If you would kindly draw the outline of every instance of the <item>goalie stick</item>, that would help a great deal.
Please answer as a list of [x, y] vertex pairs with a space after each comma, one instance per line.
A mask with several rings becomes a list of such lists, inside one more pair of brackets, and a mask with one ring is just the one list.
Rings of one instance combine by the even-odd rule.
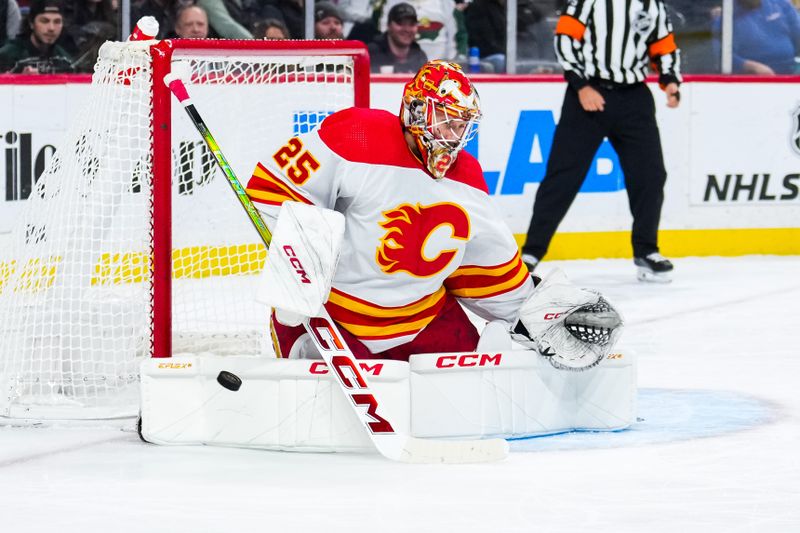
[[[417, 438], [395, 430], [379, 398], [360, 369], [356, 359], [326, 309], [322, 306], [317, 316], [305, 319], [303, 324], [335, 378], [376, 449], [385, 457], [393, 460], [411, 463], [470, 463], [500, 460], [508, 455], [509, 443], [503, 439], [448, 441]], [[173, 72], [164, 77], [164, 82], [172, 93], [179, 101], [204, 140], [268, 250], [272, 240], [272, 235], [221, 151], [210, 131], [191, 100], [184, 83], [173, 67]]]

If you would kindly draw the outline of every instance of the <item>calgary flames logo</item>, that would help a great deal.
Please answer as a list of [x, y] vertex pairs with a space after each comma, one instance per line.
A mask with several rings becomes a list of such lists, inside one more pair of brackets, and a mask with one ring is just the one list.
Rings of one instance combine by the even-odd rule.
[[447, 203], [440, 203], [427, 206], [403, 204], [394, 209], [382, 213], [384, 219], [379, 223], [386, 231], [377, 250], [376, 259], [382, 270], [388, 274], [406, 272], [416, 277], [430, 277], [442, 271], [452, 260], [457, 253], [457, 249], [442, 249], [432, 259], [425, 256], [427, 242], [439, 226], [450, 226], [452, 239], [467, 240], [470, 233], [470, 220], [465, 211], [458, 205]]

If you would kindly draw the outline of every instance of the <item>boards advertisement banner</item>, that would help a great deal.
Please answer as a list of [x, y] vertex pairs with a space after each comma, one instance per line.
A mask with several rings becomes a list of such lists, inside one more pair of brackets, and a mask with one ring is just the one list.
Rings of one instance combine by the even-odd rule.
[[[682, 88], [682, 105], [677, 109], [667, 109], [664, 96], [655, 84], [649, 85], [654, 93], [668, 176], [661, 220], [662, 253], [673, 256], [697, 255], [800, 254], [800, 101], [795, 84], [783, 79], [766, 80], [713, 78], [686, 82]], [[496, 209], [521, 242], [528, 225], [538, 183], [543, 179], [566, 84], [551, 77], [476, 77], [484, 117], [478, 135], [467, 149], [479, 158]], [[70, 123], [80, 114], [87, 92], [86, 77], [74, 81], [45, 84], [0, 84], [0, 229], [0, 233], [7, 233]], [[555, 237], [548, 258], [630, 257], [629, 230], [631, 223], [622, 167], [608, 139], [598, 151], [582, 189]], [[379, 76], [371, 84], [371, 106], [397, 112], [405, 79], [399, 76]], [[241, 164], [241, 168], [255, 166], [255, 161]]]

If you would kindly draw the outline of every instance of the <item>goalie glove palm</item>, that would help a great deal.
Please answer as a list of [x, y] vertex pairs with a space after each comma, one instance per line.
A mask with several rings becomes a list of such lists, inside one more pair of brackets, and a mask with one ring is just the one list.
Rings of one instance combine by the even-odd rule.
[[621, 333], [623, 323], [619, 314], [598, 292], [574, 286], [561, 271], [555, 271], [539, 284], [520, 310], [519, 318], [511, 333], [515, 341], [546, 356], [555, 367], [570, 370], [584, 370], [595, 366], [609, 353]]

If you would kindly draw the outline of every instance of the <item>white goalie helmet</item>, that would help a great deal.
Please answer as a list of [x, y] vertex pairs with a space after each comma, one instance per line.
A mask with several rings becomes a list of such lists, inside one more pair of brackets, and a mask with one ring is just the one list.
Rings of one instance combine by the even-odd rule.
[[405, 86], [401, 111], [401, 119], [406, 130], [412, 134], [428, 170], [435, 179], [442, 179], [455, 160], [458, 154], [475, 135], [481, 117], [479, 97], [475, 89], [458, 64], [434, 59], [425, 64], [411, 81]]

